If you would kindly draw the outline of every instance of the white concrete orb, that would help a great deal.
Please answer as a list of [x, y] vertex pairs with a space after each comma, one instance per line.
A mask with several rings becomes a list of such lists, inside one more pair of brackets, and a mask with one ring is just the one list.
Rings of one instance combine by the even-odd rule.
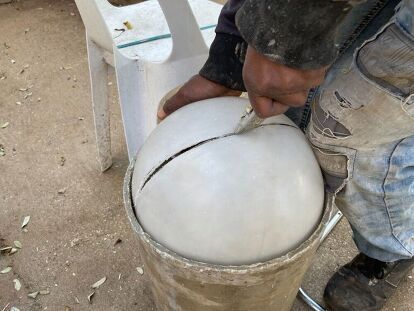
[[201, 101], [187, 106], [172, 114], [155, 129], [137, 155], [132, 181], [133, 202], [137, 217], [144, 230], [156, 241], [169, 249], [186, 258], [207, 263], [226, 265], [240, 265], [262, 262], [282, 255], [298, 246], [310, 236], [320, 220], [323, 210], [324, 195], [322, 178], [319, 166], [304, 135], [285, 115], [267, 119], [264, 125], [240, 135], [231, 135], [248, 103], [245, 98], [225, 97]]

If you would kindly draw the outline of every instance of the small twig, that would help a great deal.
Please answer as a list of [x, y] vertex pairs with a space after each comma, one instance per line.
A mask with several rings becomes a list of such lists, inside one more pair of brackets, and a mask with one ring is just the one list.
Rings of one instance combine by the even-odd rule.
[[7, 303], [7, 305], [1, 310], [3, 311], [7, 310], [6, 309], [10, 304], [11, 303]]
[[118, 35], [113, 38], [114, 39], [115, 39], [121, 36], [126, 30], [123, 28], [117, 28], [113, 30], [120, 32]]

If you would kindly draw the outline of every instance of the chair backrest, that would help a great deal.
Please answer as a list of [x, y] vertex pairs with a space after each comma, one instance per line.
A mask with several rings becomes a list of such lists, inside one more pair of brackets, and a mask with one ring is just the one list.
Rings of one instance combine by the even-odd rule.
[[173, 60], [190, 57], [202, 54], [207, 54], [208, 50], [192, 10], [189, 4], [188, 0], [158, 0], [159, 3], [162, 9], [172, 36], [173, 47], [169, 60]]
[[[174, 60], [207, 53], [208, 49], [206, 45], [188, 0], [158, 0], [166, 20], [172, 36], [173, 45], [171, 54], [168, 60]], [[107, 50], [112, 52], [113, 46], [113, 40], [109, 29], [104, 18], [106, 12], [113, 11], [114, 14], [118, 8], [113, 6], [106, 0], [75, 0], [89, 37], [97, 44]]]
[[111, 34], [105, 21], [103, 11], [109, 10], [114, 7], [107, 1], [105, 0], [75, 0], [78, 9], [82, 18], [86, 31], [88, 35], [95, 43], [108, 51], [112, 51], [113, 47], [113, 42]]

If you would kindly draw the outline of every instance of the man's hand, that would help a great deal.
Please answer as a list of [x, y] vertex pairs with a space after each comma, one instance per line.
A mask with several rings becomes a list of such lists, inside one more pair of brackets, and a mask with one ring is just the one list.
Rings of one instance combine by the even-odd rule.
[[[284, 113], [291, 107], [299, 107], [305, 104], [309, 90], [318, 85], [323, 81], [327, 67], [314, 70], [304, 70], [296, 69], [272, 62], [267, 58], [256, 51], [251, 47], [248, 47], [243, 70], [243, 78], [249, 97], [252, 106], [259, 117], [264, 118]], [[196, 75], [183, 85], [175, 95], [168, 99], [162, 108], [158, 111], [158, 118], [161, 120], [165, 119], [169, 114], [186, 105], [201, 100], [223, 96], [240, 96], [241, 92], [233, 90], [204, 78], [200, 75]]]
[[159, 110], [158, 114], [158, 118], [161, 120], [165, 119], [167, 116], [176, 110], [190, 103], [206, 99], [218, 97], [223, 96], [240, 96], [241, 92], [230, 89], [222, 85], [218, 84], [206, 79], [199, 75], [195, 75], [187, 82], [182, 86], [176, 94], [166, 101], [163, 107]]
[[310, 89], [322, 83], [326, 72], [327, 67], [314, 70], [304, 70], [296, 69], [272, 62], [267, 58], [259, 53], [253, 48], [249, 46], [247, 50], [243, 71], [243, 75], [244, 83], [248, 92], [249, 98], [252, 106], [258, 116], [264, 118], [284, 113], [291, 107], [299, 107], [305, 104]]

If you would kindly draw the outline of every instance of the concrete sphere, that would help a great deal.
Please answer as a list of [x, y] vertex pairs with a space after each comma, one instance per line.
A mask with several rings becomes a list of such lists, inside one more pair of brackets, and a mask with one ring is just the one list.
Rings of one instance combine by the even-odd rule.
[[132, 190], [134, 207], [139, 221], [144, 229], [154, 240], [183, 257], [207, 263], [226, 265], [240, 265], [262, 262], [280, 256], [297, 247], [309, 237], [319, 222], [323, 211], [324, 193], [320, 168], [304, 135], [285, 115], [268, 118], [262, 126], [240, 135], [231, 135], [249, 102], [244, 98], [225, 97], [201, 101], [182, 108], [163, 121], [152, 133], [138, 154], [132, 178]]

